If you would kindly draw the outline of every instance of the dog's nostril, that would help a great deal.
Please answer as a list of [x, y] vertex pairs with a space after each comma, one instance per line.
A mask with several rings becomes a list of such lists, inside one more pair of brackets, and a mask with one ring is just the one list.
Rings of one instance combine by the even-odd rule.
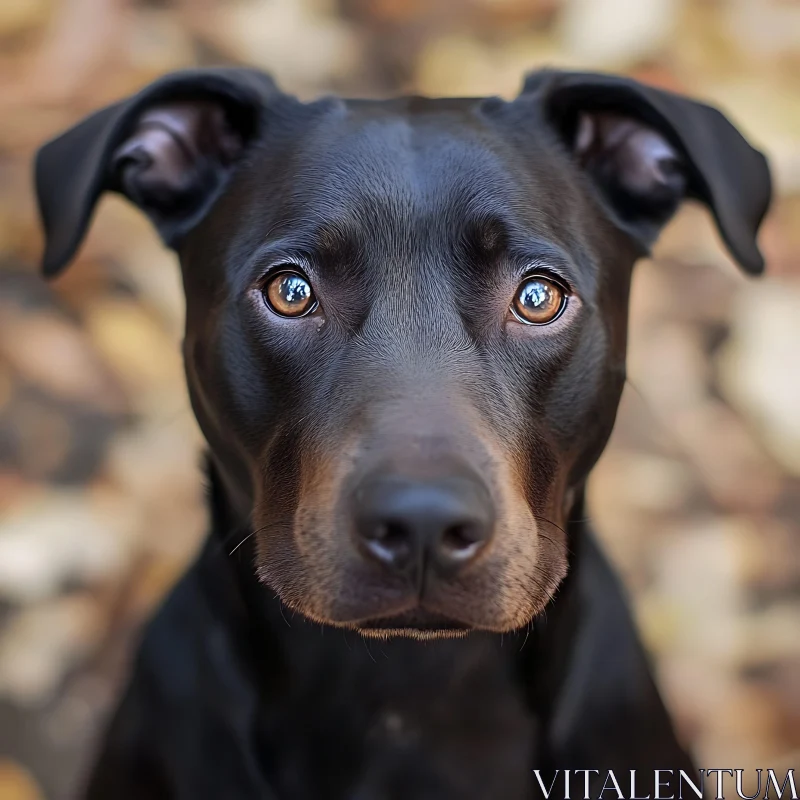
[[371, 554], [384, 563], [396, 565], [400, 561], [408, 558], [411, 553], [411, 542], [412, 536], [403, 524], [392, 522], [377, 522], [366, 527], [362, 534], [362, 541]]
[[486, 537], [480, 527], [473, 523], [458, 523], [445, 529], [440, 541], [439, 546], [442, 555], [455, 561], [465, 561], [471, 559], [486, 543]]
[[392, 522], [376, 522], [371, 531], [367, 533], [367, 537], [377, 542], [380, 542], [390, 547], [400, 544], [404, 544], [408, 541], [409, 534], [405, 526], [400, 523]]

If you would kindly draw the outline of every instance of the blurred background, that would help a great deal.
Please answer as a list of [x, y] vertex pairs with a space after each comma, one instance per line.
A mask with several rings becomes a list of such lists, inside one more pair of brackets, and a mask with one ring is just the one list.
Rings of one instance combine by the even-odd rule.
[[193, 64], [248, 63], [272, 71], [284, 88], [307, 99], [325, 91], [372, 97], [410, 91], [436, 95], [515, 94], [524, 71], [546, 64], [619, 71], [715, 102], [772, 158], [778, 196], [761, 238], [770, 266], [765, 280], [747, 280], [730, 263], [704, 210], [687, 206], [664, 235], [653, 260], [640, 263], [634, 279], [629, 379], [614, 437], [591, 482], [591, 508], [602, 538], [625, 579], [670, 708], [703, 766], [800, 768], [800, 4], [795, 0], [1, 0], [0, 13], [0, 800], [70, 798], [123, 674], [139, 626], [192, 557], [205, 528], [199, 435], [189, 411], [179, 357], [183, 304], [176, 265], [142, 218], [115, 197], [104, 200], [82, 254], [63, 277], [47, 285], [36, 274], [41, 244], [30, 182], [34, 147], [91, 111], [133, 91], [165, 71]]

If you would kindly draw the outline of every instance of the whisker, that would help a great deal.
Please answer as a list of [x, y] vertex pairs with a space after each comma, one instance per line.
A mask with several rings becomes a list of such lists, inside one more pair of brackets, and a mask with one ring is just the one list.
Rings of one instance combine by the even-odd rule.
[[273, 528], [279, 527], [282, 523], [271, 523], [250, 531], [227, 555], [232, 556], [234, 552], [252, 537]]
[[[572, 554], [572, 550], [569, 545], [569, 536], [567, 530], [551, 520], [543, 516], [533, 515], [536, 520], [550, 525], [563, 533], [565, 538], [563, 545], [565, 546], [568, 553]], [[562, 543], [557, 542], [545, 533], [542, 531], [538, 531], [538, 534], [555, 546], [561, 546]]]
[[232, 556], [236, 551], [238, 549], [253, 536], [257, 533], [255, 530], [247, 534], [227, 555]]
[[530, 621], [526, 627], [526, 632], [525, 637], [520, 647], [518, 652], [522, 652], [528, 640], [531, 631], [532, 625]]
[[366, 651], [373, 663], [377, 663], [377, 662], [370, 650], [366, 640], [367, 639], [362, 637], [362, 641], [364, 645]]
[[533, 515], [535, 520], [547, 523], [562, 532], [565, 536], [568, 535], [566, 529], [549, 519], [545, 517], [538, 515]]

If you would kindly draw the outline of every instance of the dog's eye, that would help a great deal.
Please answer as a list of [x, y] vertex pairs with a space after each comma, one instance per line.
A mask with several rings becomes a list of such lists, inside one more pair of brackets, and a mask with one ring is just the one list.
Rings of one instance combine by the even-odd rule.
[[518, 289], [511, 305], [511, 312], [517, 320], [525, 324], [534, 325], [543, 325], [554, 321], [563, 311], [566, 306], [567, 298], [565, 290], [549, 278], [539, 275], [534, 275], [525, 279]]
[[271, 277], [263, 290], [264, 297], [268, 305], [276, 314], [286, 317], [302, 317], [314, 311], [318, 304], [310, 284], [306, 278], [295, 272], [283, 271]]

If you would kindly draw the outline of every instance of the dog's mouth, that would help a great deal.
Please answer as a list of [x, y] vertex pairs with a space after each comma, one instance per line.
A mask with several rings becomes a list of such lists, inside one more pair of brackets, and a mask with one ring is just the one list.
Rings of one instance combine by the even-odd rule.
[[400, 636], [412, 638], [440, 638], [464, 636], [472, 630], [472, 626], [441, 614], [418, 608], [397, 615], [375, 618], [358, 622], [354, 627], [366, 636], [382, 638]]

